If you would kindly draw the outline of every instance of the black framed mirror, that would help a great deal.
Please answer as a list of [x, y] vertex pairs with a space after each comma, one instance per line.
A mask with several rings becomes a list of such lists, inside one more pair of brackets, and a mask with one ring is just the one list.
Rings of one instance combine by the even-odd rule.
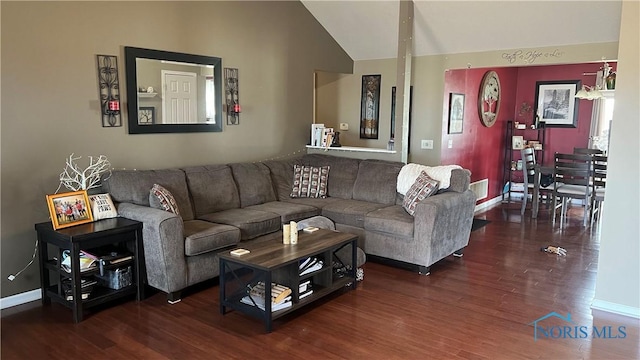
[[222, 69], [221, 58], [132, 47], [125, 47], [126, 80], [128, 103], [129, 134], [160, 133], [211, 132], [222, 132]]

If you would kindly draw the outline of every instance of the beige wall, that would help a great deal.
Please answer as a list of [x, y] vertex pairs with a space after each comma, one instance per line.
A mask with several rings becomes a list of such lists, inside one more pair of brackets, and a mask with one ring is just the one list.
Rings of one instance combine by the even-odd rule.
[[[409, 161], [430, 165], [440, 164], [442, 129], [446, 114], [442, 104], [446, 104], [444, 90], [444, 72], [449, 69], [497, 67], [580, 63], [617, 58], [618, 45], [616, 42], [529, 49], [515, 49], [500, 51], [415, 57], [412, 63], [412, 76], [413, 96]], [[341, 144], [351, 146], [359, 146], [384, 148], [388, 139], [390, 123], [391, 89], [396, 83], [396, 59], [384, 59], [369, 61], [356, 61], [353, 75], [323, 74], [318, 77], [323, 80], [317, 82], [317, 121], [336, 125], [340, 122], [349, 123], [350, 129], [347, 135], [341, 134]], [[382, 74], [381, 105], [380, 110], [380, 140], [360, 140], [358, 131], [360, 111], [361, 77], [367, 74]], [[434, 140], [434, 150], [419, 149], [421, 139]], [[399, 161], [401, 155], [397, 154], [388, 158]], [[401, 145], [396, 138], [396, 151]]]
[[[299, 2], [96, 2], [13, 2], [1, 1], [2, 66], [1, 181], [2, 196], [1, 245], [1, 297], [39, 288], [38, 265], [34, 264], [12, 283], [6, 277], [23, 267], [31, 258], [35, 238], [34, 223], [48, 221], [45, 195], [55, 192], [65, 158], [72, 153], [83, 157], [102, 154], [107, 155], [114, 168], [130, 168], [145, 169], [202, 164], [260, 160], [304, 152], [312, 119], [313, 75], [314, 70], [348, 73], [352, 71], [353, 62]], [[222, 57], [224, 67], [238, 67], [242, 110], [240, 126], [225, 126], [222, 133], [128, 135], [126, 126], [127, 114], [123, 114], [124, 127], [102, 128], [99, 107], [95, 54], [118, 55], [120, 90], [125, 100], [124, 46], [131, 46]], [[121, 107], [126, 110], [126, 100]]]
[[636, 1], [624, 1], [622, 9], [620, 47], [615, 96], [616, 100], [611, 131], [611, 139], [605, 207], [603, 215], [596, 290], [594, 307], [633, 313], [640, 318], [640, 185], [640, 143], [638, 139], [640, 132], [640, 26], [640, 3]]

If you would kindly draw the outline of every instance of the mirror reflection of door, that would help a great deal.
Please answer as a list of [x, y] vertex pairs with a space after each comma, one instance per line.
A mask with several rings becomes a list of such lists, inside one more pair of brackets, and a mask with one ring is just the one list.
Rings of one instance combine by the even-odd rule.
[[162, 85], [164, 92], [162, 100], [162, 105], [163, 109], [162, 120], [162, 124], [174, 124], [197, 123], [197, 73], [162, 70]]

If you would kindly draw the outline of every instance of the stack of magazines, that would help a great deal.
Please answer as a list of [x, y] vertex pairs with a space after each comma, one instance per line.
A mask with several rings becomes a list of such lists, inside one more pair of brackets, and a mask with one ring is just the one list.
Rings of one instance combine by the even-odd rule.
[[[273, 312], [291, 307], [292, 306], [291, 295], [291, 289], [283, 285], [272, 283], [271, 290], [271, 311]], [[248, 295], [244, 296], [241, 300], [242, 303], [253, 306], [256, 306], [264, 311], [265, 309], [265, 287], [263, 282], [258, 282], [255, 286], [251, 288]]]
[[323, 261], [315, 257], [309, 257], [301, 261], [299, 267], [299, 275], [302, 276], [313, 272], [322, 269], [323, 265]]
[[312, 294], [313, 290], [312, 286], [311, 279], [307, 279], [299, 284], [299, 298], [300, 300]]

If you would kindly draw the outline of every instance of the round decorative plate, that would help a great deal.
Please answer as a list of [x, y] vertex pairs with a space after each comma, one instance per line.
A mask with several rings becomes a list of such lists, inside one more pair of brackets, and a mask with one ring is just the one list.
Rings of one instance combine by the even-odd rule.
[[501, 93], [499, 77], [495, 71], [487, 71], [484, 76], [479, 90], [478, 105], [479, 116], [482, 122], [486, 127], [490, 127], [494, 125], [497, 119], [499, 109]]

